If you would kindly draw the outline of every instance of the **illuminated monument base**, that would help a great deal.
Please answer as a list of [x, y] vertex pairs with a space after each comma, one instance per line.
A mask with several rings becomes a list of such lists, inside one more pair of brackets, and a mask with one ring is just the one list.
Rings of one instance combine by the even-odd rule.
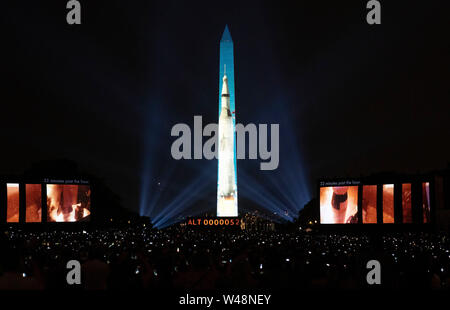
[[237, 202], [237, 198], [233, 196], [228, 196], [230, 197], [218, 197], [217, 208], [217, 216], [220, 217], [234, 217], [238, 216]]

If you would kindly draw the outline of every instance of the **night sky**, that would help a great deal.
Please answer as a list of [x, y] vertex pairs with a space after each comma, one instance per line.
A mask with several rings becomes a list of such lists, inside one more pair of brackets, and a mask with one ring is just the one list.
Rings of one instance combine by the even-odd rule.
[[122, 199], [124, 206], [140, 212], [156, 194], [156, 208], [146, 215], [156, 216], [184, 189], [194, 185], [198, 190], [186, 206], [202, 201], [215, 208], [217, 162], [199, 161], [175, 161], [170, 157], [171, 127], [180, 122], [193, 125], [193, 115], [202, 115], [204, 124], [218, 121], [219, 43], [224, 27], [228, 23], [234, 42], [237, 122], [280, 123], [280, 168], [273, 172], [260, 172], [256, 167], [259, 162], [238, 161], [238, 186], [241, 195], [251, 198], [246, 189], [253, 186], [251, 180], [278, 180], [298, 175], [297, 184], [285, 189], [291, 193], [282, 199], [281, 191], [269, 185], [272, 197], [282, 200], [302, 195], [294, 204], [306, 202], [313, 196], [317, 179], [323, 177], [356, 177], [386, 171], [413, 173], [445, 168], [450, 161], [450, 118], [449, 114], [450, 90], [450, 7], [443, 1], [382, 1], [382, 25], [367, 25], [365, 1], [296, 1], [292, 4], [264, 1], [82, 1], [82, 25], [66, 25], [66, 1], [2, 1], [2, 85], [0, 95], [2, 105], [0, 138], [2, 147], [0, 174], [21, 174], [36, 161], [65, 158], [77, 162], [82, 171], [101, 177]]

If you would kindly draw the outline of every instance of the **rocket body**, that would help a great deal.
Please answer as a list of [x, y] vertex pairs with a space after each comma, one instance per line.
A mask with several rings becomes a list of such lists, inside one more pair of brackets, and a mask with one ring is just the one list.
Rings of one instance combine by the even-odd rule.
[[233, 42], [228, 27], [226, 25], [220, 41], [219, 87], [218, 140], [217, 148], [218, 150], [218, 166], [217, 189], [217, 217], [238, 217], [237, 182], [236, 150], [235, 113], [234, 61]]
[[219, 163], [218, 172], [218, 193], [217, 216], [222, 217], [228, 217], [237, 216], [237, 194], [234, 146], [235, 144], [235, 132], [233, 120], [230, 108], [230, 96], [228, 88], [228, 80], [226, 75], [224, 75], [223, 80], [221, 98], [221, 109], [219, 117], [218, 132], [218, 159]]

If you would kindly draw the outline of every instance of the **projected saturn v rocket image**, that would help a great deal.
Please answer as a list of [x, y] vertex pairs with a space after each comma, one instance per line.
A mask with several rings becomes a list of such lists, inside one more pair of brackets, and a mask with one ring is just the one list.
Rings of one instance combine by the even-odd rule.
[[228, 27], [226, 26], [220, 42], [220, 69], [219, 98], [218, 147], [218, 179], [217, 202], [217, 217], [234, 217], [238, 216], [237, 193], [236, 145], [235, 118], [235, 99], [234, 76], [233, 44]]

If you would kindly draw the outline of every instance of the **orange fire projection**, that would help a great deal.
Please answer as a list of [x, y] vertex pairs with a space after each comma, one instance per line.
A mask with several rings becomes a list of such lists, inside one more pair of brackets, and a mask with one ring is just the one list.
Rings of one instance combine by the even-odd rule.
[[7, 186], [7, 222], [11, 223], [15, 222], [19, 222], [19, 184], [15, 183], [8, 183]]
[[49, 184], [47, 186], [47, 206], [48, 222], [76, 222], [90, 215], [90, 187], [86, 185], [71, 185]]
[[320, 187], [320, 224], [338, 224], [353, 223], [357, 222], [357, 215], [358, 207], [357, 203], [358, 197], [358, 186], [337, 186], [333, 187]]
[[383, 187], [383, 223], [394, 223], [394, 185], [392, 184], [384, 184]]
[[362, 198], [363, 218], [363, 223], [377, 223], [377, 186], [375, 185], [364, 185], [363, 188]]
[[412, 212], [411, 191], [411, 184], [409, 183], [405, 183], [407, 184], [402, 184], [402, 205], [403, 223], [412, 223]]
[[430, 221], [430, 190], [429, 192], [430, 186], [429, 182], [423, 182], [422, 185], [422, 196], [423, 216], [423, 223], [429, 223]]
[[26, 222], [41, 222], [42, 216], [42, 207], [41, 184], [26, 184], [25, 190], [26, 200]]

